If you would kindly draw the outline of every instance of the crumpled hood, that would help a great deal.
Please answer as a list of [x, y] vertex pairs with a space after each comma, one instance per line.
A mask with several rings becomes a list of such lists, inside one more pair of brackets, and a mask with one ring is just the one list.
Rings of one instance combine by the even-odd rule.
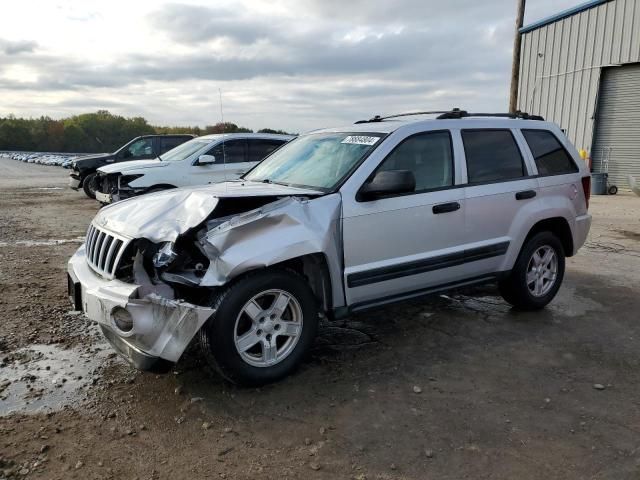
[[217, 206], [219, 198], [227, 197], [309, 195], [317, 195], [322, 192], [279, 185], [248, 182], [227, 182], [207, 186], [173, 189], [132, 198], [112, 204], [100, 210], [93, 221], [96, 225], [118, 234], [133, 238], [145, 238], [153, 242], [175, 241], [181, 234], [203, 222]]
[[105, 174], [118, 173], [125, 173], [132, 170], [161, 167], [165, 167], [169, 164], [158, 159], [152, 159], [148, 160], [137, 160], [118, 163], [104, 166], [99, 168], [98, 171]]
[[82, 156], [75, 159], [72, 163], [73, 168], [80, 170], [88, 169], [93, 168], [97, 165], [103, 164], [109, 159], [114, 158], [114, 154], [110, 153], [103, 153], [101, 154], [95, 154]]

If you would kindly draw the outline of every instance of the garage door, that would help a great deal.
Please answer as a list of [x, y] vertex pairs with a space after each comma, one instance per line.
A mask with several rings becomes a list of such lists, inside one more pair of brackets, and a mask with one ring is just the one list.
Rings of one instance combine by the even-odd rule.
[[640, 64], [633, 64], [623, 66], [606, 68], [603, 73], [599, 96], [595, 128], [595, 134], [592, 155], [594, 172], [600, 172], [606, 171], [608, 163], [609, 183], [625, 189], [629, 188], [627, 177], [631, 174], [640, 180]]

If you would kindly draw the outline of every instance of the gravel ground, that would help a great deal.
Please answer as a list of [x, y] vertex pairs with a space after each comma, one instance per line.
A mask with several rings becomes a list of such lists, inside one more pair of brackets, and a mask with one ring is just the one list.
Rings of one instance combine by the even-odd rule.
[[206, 370], [196, 353], [189, 352], [172, 373], [162, 376], [137, 372], [115, 357], [89, 322], [71, 311], [66, 294], [65, 262], [79, 245], [98, 204], [67, 188], [65, 170], [0, 159], [0, 338], [0, 478], [69, 479], [340, 478], [351, 479], [515, 479], [640, 478], [640, 286], [640, 198], [628, 195], [592, 198], [593, 228], [586, 247], [568, 261], [565, 282], [556, 300], [542, 313], [514, 313], [491, 286], [384, 308], [341, 322], [325, 323], [310, 358], [297, 373], [279, 384], [260, 389], [238, 389]]

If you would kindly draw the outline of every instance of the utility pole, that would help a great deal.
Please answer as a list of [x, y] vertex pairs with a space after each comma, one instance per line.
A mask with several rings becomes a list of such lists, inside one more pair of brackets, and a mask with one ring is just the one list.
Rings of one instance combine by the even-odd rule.
[[517, 109], [517, 104], [518, 92], [521, 44], [521, 35], [519, 31], [523, 24], [526, 0], [517, 0], [518, 6], [515, 25], [515, 29], [513, 49], [512, 66], [510, 91], [509, 106], [509, 112], [514, 113]]

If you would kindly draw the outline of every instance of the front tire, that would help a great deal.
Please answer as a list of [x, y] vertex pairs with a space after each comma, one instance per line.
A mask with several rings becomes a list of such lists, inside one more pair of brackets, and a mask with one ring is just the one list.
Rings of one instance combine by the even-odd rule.
[[95, 195], [97, 188], [97, 173], [93, 173], [86, 176], [82, 184], [82, 187], [86, 195], [90, 198], [95, 199]]
[[258, 386], [277, 381], [293, 372], [309, 350], [314, 340], [318, 325], [318, 307], [316, 298], [304, 278], [292, 271], [280, 269], [271, 269], [248, 275], [216, 295], [211, 302], [215, 312], [199, 332], [199, 343], [202, 351], [209, 364], [228, 380], [234, 383], [247, 386]]
[[565, 268], [565, 256], [562, 244], [556, 235], [549, 231], [545, 231], [536, 234], [525, 243], [509, 276], [499, 282], [499, 290], [504, 299], [516, 308], [522, 310], [538, 310], [544, 308], [557, 294], [563, 279]]

